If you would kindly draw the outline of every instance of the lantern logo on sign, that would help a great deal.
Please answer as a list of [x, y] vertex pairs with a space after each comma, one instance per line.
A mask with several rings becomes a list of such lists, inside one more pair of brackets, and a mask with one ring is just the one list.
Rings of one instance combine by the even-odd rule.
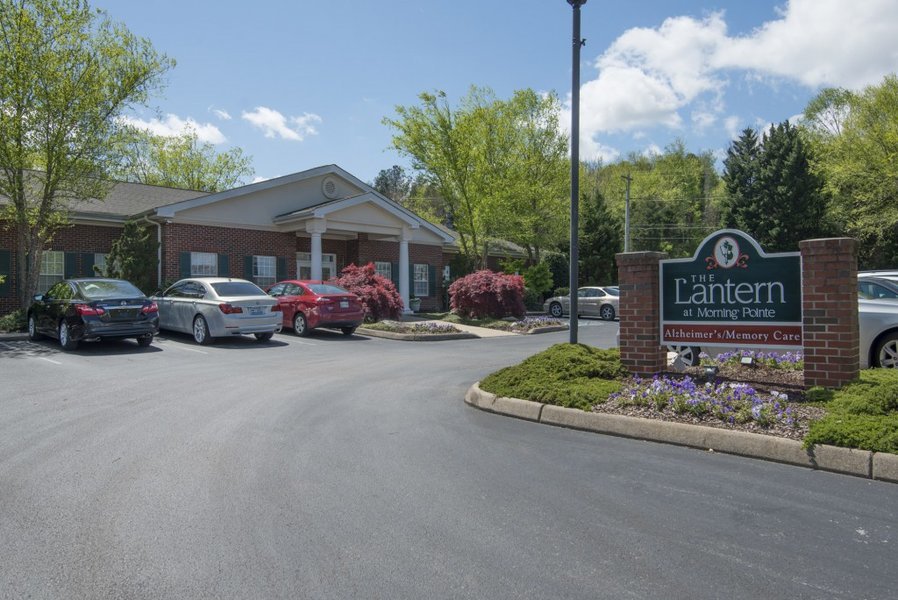
[[734, 267], [747, 268], [747, 263], [749, 258], [747, 254], [741, 254], [738, 242], [732, 237], [728, 236], [724, 236], [717, 241], [714, 247], [713, 255], [706, 258], [707, 270], [717, 269], [718, 267], [726, 269]]

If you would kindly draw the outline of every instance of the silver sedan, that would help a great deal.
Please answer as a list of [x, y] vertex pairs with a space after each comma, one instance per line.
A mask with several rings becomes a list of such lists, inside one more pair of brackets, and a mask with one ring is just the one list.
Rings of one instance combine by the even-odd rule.
[[202, 345], [210, 344], [214, 338], [248, 334], [253, 334], [259, 342], [266, 342], [281, 329], [282, 316], [276, 299], [272, 298], [252, 282], [241, 279], [213, 277], [183, 279], [177, 282], [160, 294], [153, 297], [159, 308], [160, 328], [192, 334], [196, 342]]
[[[613, 320], [619, 309], [620, 296], [619, 289], [615, 286], [587, 286], [578, 289], [578, 315], [591, 316], [597, 316], [605, 320]], [[543, 310], [555, 318], [570, 313], [570, 295], [567, 296], [558, 296], [550, 298], [544, 302]]]

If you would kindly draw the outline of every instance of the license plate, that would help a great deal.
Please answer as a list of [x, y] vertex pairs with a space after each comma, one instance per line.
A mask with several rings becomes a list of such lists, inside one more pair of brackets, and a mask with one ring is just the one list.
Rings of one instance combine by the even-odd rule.
[[109, 313], [112, 320], [132, 320], [136, 318], [138, 311], [135, 309], [110, 309]]
[[339, 305], [341, 309], [345, 309], [349, 308], [349, 304], [348, 300], [341, 300], [339, 304]]
[[263, 308], [261, 307], [249, 307], [249, 314], [251, 315], [258, 316], [263, 314]]

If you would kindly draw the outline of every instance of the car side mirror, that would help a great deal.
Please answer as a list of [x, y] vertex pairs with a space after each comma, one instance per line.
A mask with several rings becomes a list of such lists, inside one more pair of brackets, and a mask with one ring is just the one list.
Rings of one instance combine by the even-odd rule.
[[43, 301], [44, 295], [42, 294], [37, 294], [33, 296], [33, 301], [35, 302], [39, 302]]

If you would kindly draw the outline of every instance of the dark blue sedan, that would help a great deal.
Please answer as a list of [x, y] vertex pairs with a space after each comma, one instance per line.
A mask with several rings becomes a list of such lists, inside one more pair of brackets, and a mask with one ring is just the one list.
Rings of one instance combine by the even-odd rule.
[[135, 338], [139, 346], [149, 346], [159, 329], [158, 306], [130, 282], [116, 279], [85, 278], [64, 280], [53, 285], [47, 293], [35, 296], [34, 301], [28, 310], [28, 332], [31, 340], [37, 340], [44, 336], [58, 339], [63, 350], [75, 350], [80, 341], [90, 341], [108, 338]]

